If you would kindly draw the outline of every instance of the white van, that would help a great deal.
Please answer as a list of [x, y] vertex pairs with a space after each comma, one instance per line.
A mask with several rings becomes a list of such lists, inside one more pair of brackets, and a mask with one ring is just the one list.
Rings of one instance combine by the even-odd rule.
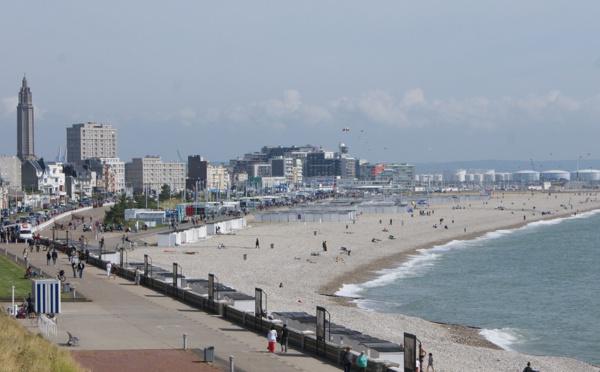
[[32, 228], [31, 224], [27, 223], [23, 223], [19, 225], [19, 235], [18, 240], [20, 241], [27, 242], [28, 240], [33, 239], [33, 235]]

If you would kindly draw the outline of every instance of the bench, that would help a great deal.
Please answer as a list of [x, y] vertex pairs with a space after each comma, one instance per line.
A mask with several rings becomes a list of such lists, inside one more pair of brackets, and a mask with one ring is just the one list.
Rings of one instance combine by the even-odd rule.
[[67, 342], [67, 346], [79, 346], [79, 338], [75, 336], [74, 336], [69, 332], [67, 331], [68, 336], [69, 338]]

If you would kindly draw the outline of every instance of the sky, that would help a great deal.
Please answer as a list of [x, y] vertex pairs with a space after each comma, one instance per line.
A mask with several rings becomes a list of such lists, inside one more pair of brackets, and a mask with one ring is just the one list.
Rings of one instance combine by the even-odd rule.
[[124, 160], [152, 153], [174, 161], [178, 155], [199, 154], [213, 161], [224, 161], [269, 145], [314, 144], [333, 150], [344, 141], [354, 156], [372, 161], [426, 162], [491, 159], [575, 159], [582, 155], [599, 159], [600, 112], [600, 1], [537, 1], [315, 1], [110, 1], [92, 2], [58, 1], [3, 2], [0, 20], [0, 154], [16, 154], [16, 101], [22, 77], [26, 72], [35, 105], [36, 154], [52, 161], [66, 141], [66, 127], [74, 123], [90, 121], [109, 123], [118, 129], [119, 155]]

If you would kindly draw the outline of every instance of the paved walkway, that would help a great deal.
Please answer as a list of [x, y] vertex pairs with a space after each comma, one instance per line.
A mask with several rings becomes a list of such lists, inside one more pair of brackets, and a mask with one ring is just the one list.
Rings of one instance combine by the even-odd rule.
[[[60, 254], [56, 267], [46, 265], [45, 252], [34, 253], [29, 258], [32, 264], [42, 268], [52, 274], [63, 268], [67, 274], [68, 281], [91, 302], [83, 303], [63, 303], [63, 312], [59, 317], [58, 325], [59, 331], [53, 341], [60, 344], [66, 342], [68, 330], [81, 339], [79, 349], [86, 350], [153, 349], [177, 349], [182, 347], [182, 338], [184, 333], [188, 335], [188, 347], [193, 348], [215, 347], [215, 356], [223, 363], [228, 360], [230, 355], [235, 357], [236, 370], [251, 371], [336, 371], [340, 369], [310, 356], [291, 349], [288, 354], [272, 354], [266, 352], [266, 337], [250, 332], [215, 315], [205, 313], [143, 287], [135, 285], [120, 278], [108, 279], [105, 272], [91, 266], [86, 266], [83, 279], [72, 278], [72, 270], [65, 255]], [[23, 244], [0, 245], [0, 247], [8, 247], [9, 251], [20, 255], [23, 249]]]

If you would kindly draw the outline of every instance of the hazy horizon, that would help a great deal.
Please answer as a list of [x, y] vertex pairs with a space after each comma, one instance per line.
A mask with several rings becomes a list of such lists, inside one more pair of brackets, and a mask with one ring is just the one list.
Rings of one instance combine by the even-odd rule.
[[65, 128], [74, 123], [90, 121], [111, 123], [119, 132], [119, 156], [126, 161], [135, 156], [154, 154], [176, 161], [178, 151], [221, 161], [259, 150], [264, 145], [315, 144], [335, 151], [339, 142], [349, 144], [351, 155], [372, 161], [440, 162], [485, 159], [525, 160], [594, 158], [600, 131], [600, 46], [597, 2], [583, 1], [576, 8], [566, 1], [509, 2], [474, 3], [465, 1], [416, 3], [386, 1], [378, 3], [313, 1], [298, 3], [243, 2], [223, 4], [179, 3], [166, 5], [155, 1], [105, 2], [87, 5], [76, 1], [4, 3], [0, 24], [3, 58], [0, 73], [0, 153], [16, 154], [16, 98], [24, 72], [27, 76], [35, 104], [36, 154], [52, 160], [65, 142]]

